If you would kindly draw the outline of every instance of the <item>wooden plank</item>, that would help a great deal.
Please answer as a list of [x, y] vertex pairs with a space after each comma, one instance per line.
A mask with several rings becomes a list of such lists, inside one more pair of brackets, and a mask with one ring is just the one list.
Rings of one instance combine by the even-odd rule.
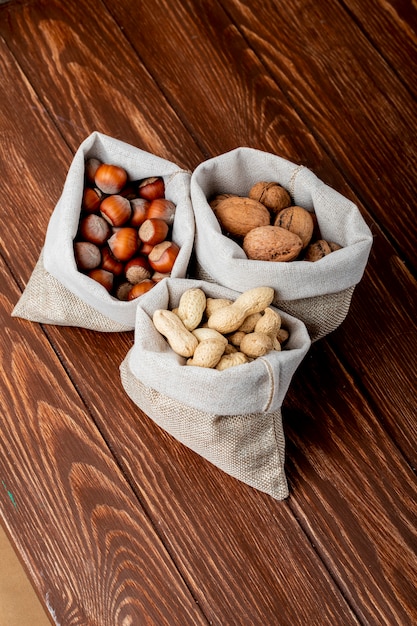
[[358, 23], [380, 55], [391, 65], [393, 69], [401, 78], [411, 93], [417, 95], [416, 77], [417, 73], [417, 12], [415, 4], [398, 0], [369, 0], [366, 5], [358, 0], [345, 0], [345, 6]]
[[364, 398], [352, 391], [353, 382], [346, 371], [342, 373], [333, 353], [322, 342], [315, 345], [294, 378], [284, 406], [284, 422], [288, 436], [287, 457], [293, 495], [290, 503], [300, 522], [334, 576], [362, 624], [414, 624], [417, 620], [417, 598], [415, 590], [417, 575], [417, 482], [415, 474], [405, 463], [398, 450], [387, 435], [376, 414], [371, 411]]
[[1, 372], [0, 402], [2, 421], [0, 447], [0, 504], [1, 514], [47, 609], [57, 623], [94, 625], [116, 623], [207, 624], [149, 520], [128, 485], [55, 354], [38, 326], [11, 317], [10, 313], [19, 292], [2, 261], [0, 268], [2, 291], [0, 298], [0, 317], [3, 331], [0, 352]]
[[[382, 620], [393, 615], [412, 616], [412, 605], [394, 597], [402, 580], [392, 563], [392, 553], [386, 541], [379, 549], [377, 515], [395, 498], [395, 488], [384, 484], [368, 464], [368, 458], [379, 458], [377, 468], [383, 478], [385, 470], [384, 459], [392, 458], [393, 467], [405, 481], [411, 478], [397, 450], [380, 430], [375, 442], [375, 417], [349, 379], [342, 402], [333, 397], [327, 411], [336, 403], [337, 429], [316, 409], [323, 392], [323, 379], [316, 376], [314, 388], [308, 385], [309, 370], [305, 370], [297, 397], [298, 417], [311, 416], [324, 426], [314, 448], [310, 449], [304, 422], [293, 424], [289, 440], [289, 464], [291, 484], [296, 488], [289, 507], [275, 503], [217, 472], [156, 428], [120, 396], [116, 414], [107, 408], [116, 402], [97, 388], [97, 379], [80, 367], [79, 354], [87, 343], [103, 371], [112, 381], [117, 373], [117, 363], [129, 347], [131, 335], [109, 338], [78, 330], [51, 329], [47, 332], [77, 379], [115, 451], [184, 574], [210, 618], [219, 621], [231, 613], [238, 624], [243, 618], [252, 623], [271, 623], [281, 611], [283, 622], [294, 623], [296, 613], [307, 623], [349, 623], [355, 620], [293, 520], [292, 509], [303, 521], [303, 528], [316, 541], [315, 546], [357, 612]], [[245, 47], [238, 32], [213, 5], [205, 4], [204, 12], [191, 23], [186, 4], [179, 10], [183, 30], [157, 10], [155, 23], [144, 21], [141, 37], [147, 36], [149, 25], [158, 25], [167, 36], [161, 48], [175, 60], [175, 46], [185, 41], [193, 41], [193, 53], [178, 46], [184, 56], [173, 72], [156, 54], [145, 61], [206, 152], [212, 154], [247, 141], [275, 152], [274, 145], [283, 150], [285, 156], [317, 165], [317, 170], [337, 181], [341, 179], [301, 121], [263, 71], [255, 56]], [[403, 510], [414, 485], [400, 491], [401, 501], [388, 521], [389, 533], [400, 550], [401, 563], [413, 555], [411, 532], [400, 542], [401, 519], [408, 530], [412, 513]], [[349, 433], [338, 426], [346, 411], [346, 403], [355, 416], [355, 445], [360, 442], [360, 461], [342, 444]], [[377, 576], [368, 590], [368, 548], [361, 533], [362, 527], [370, 530], [373, 547], [378, 550]], [[364, 480], [374, 508], [370, 523], [364, 500], [353, 514], [346, 502], [353, 492], [359, 492]], [[325, 481], [314, 470], [326, 457], [319, 445], [327, 441], [323, 432], [338, 442], [330, 451], [331, 468]], [[333, 368], [335, 379], [329, 382], [338, 391], [347, 374], [335, 363], [319, 362]], [[185, 88], [190, 70], [198, 69], [198, 91], [190, 95]], [[30, 78], [47, 100], [47, 81], [33, 72]], [[333, 475], [338, 473], [343, 468], [337, 484], [340, 489], [337, 499], [331, 487]], [[49, 28], [54, 46], [57, 34], [68, 35], [65, 29]], [[363, 295], [355, 312], [359, 319], [367, 304]], [[363, 404], [365, 417], [373, 419], [371, 435], [360, 413]], [[69, 141], [75, 143], [76, 135], [66, 130], [65, 121], [60, 127]], [[335, 521], [343, 533], [343, 545], [338, 546]], [[304, 441], [303, 456], [293, 457], [300, 441]], [[320, 523], [315, 538], [310, 531], [317, 518]], [[381, 441], [384, 453], [382, 461], [375, 452]], [[64, 93], [54, 85], [57, 103]], [[409, 314], [399, 302], [398, 307], [405, 320]], [[383, 275], [389, 280], [397, 273], [392, 270]], [[141, 42], [143, 54], [151, 38]], [[41, 44], [40, 60], [48, 56]], [[389, 592], [385, 602], [379, 588]], [[203, 62], [209, 53], [213, 66]], [[17, 39], [12, 48], [19, 57]], [[378, 606], [371, 608], [373, 592]], [[346, 485], [346, 475], [352, 471], [353, 476]], [[328, 528], [332, 529], [331, 540], [325, 535]], [[131, 12], [130, 23], [134, 24], [136, 14]], [[188, 149], [188, 138], [182, 145], [182, 150]], [[373, 267], [377, 276], [379, 267], [375, 260]], [[199, 36], [206, 31], [213, 39]], [[31, 48], [26, 34], [26, 51]], [[72, 25], [69, 32], [79, 32]], [[373, 340], [381, 337], [379, 329]], [[230, 111], [240, 112], [231, 118]], [[292, 581], [289, 589], [284, 580]], [[218, 589], [219, 579], [225, 585]], [[358, 367], [366, 367], [365, 359]]]
[[[357, 203], [375, 235], [374, 247], [366, 273], [362, 299], [355, 296], [350, 318], [354, 317], [341, 353], [358, 377], [371, 387], [371, 394], [380, 398], [380, 409], [411, 463], [416, 463], [415, 422], [412, 416], [408, 392], [414, 381], [414, 370], [408, 366], [408, 358], [414, 359], [415, 341], [408, 342], [407, 359], [400, 353], [393, 355], [392, 371], [389, 382], [385, 380], [386, 369], [375, 371], [378, 361], [369, 355], [369, 347], [383, 344], [395, 326], [399, 334], [413, 332], [414, 322], [408, 313], [409, 299], [406, 295], [416, 292], [411, 275], [406, 285], [399, 284], [395, 269], [390, 260], [396, 252], [383, 233], [383, 228], [392, 218], [403, 225], [407, 247], [413, 240], [414, 223], [404, 198], [414, 196], [415, 184], [405, 176], [393, 186], [390, 182], [390, 193], [384, 195], [384, 204], [378, 197], [383, 191], [383, 184], [378, 180], [375, 200], [381, 208], [389, 202], [397, 207], [395, 212], [386, 206], [380, 210], [385, 214], [372, 217], [373, 206], [366, 208], [353, 193], [340, 173], [326, 156], [318, 142], [310, 135], [303, 118], [316, 115], [310, 107], [311, 95], [306, 93], [289, 107], [286, 94], [281, 91], [285, 82], [277, 72], [287, 72], [285, 80], [291, 79], [293, 88], [306, 84], [302, 76], [309, 67], [310, 50], [331, 44], [325, 42], [324, 25], [319, 25], [320, 5], [309, 6], [310, 26], [322, 34], [317, 42], [314, 37], [307, 48], [307, 37], [311, 34], [300, 17], [305, 11], [300, 3], [298, 15], [291, 22], [293, 8], [289, 7], [284, 16], [269, 2], [247, 7], [238, 3], [233, 13], [236, 25], [212, 2], [207, 3], [196, 13], [191, 2], [181, 4], [181, 23], [173, 25], [167, 4], [161, 0], [151, 13], [140, 7], [136, 13], [130, 13], [128, 0], [118, 3], [116, 18], [153, 75], [162, 76], [161, 83], [183, 118], [194, 124], [193, 133], [211, 154], [216, 154], [241, 144], [271, 151], [307, 165], [326, 182]], [[341, 55], [350, 53], [345, 41], [353, 41], [360, 57], [374, 58], [375, 54], [353, 23], [348, 21], [343, 31], [349, 34], [348, 40], [343, 37]], [[271, 54], [276, 66], [274, 84], [235, 27], [241, 24], [244, 35], [259, 55]], [[403, 101], [409, 112], [409, 100], [388, 71], [381, 68], [388, 94], [394, 93], [399, 107]], [[310, 77], [310, 89], [327, 100], [327, 86], [323, 73], [319, 80], [316, 73]], [[164, 63], [164, 57], [172, 57], [183, 41], [193, 42], [192, 47], [183, 50], [180, 65]], [[167, 34], [162, 56], [150, 52], [160, 30]], [[343, 75], [333, 78], [349, 84], [350, 72], [355, 72], [359, 80], [365, 80], [356, 64], [350, 69], [345, 63]], [[386, 175], [393, 177], [392, 168], [384, 165], [385, 154], [382, 139], [375, 157]], [[361, 328], [367, 328], [367, 340], [359, 342], [355, 353], [348, 347], [351, 337], [362, 336]], [[322, 133], [333, 142], [334, 122], [329, 117]], [[365, 176], [361, 181], [360, 193], [364, 198], [373, 184]], [[366, 138], [372, 132], [372, 144], [379, 142], [380, 128], [371, 128], [362, 134]], [[362, 376], [367, 370], [369, 358], [373, 359], [375, 378], [371, 380]], [[347, 118], [341, 117], [340, 125], [350, 141], [352, 134]], [[191, 67], [196, 74], [196, 89], [186, 89]], [[392, 111], [393, 124], [402, 124], [402, 113]], [[385, 311], [383, 316], [375, 316], [374, 309], [368, 302], [374, 303]], [[284, 37], [287, 63], [278, 52]], [[210, 58], [210, 64], [201, 63], [197, 68], [196, 58]], [[144, 32], [139, 44], [134, 35], [141, 27]], [[342, 21], [339, 7], [335, 12], [335, 25]], [[298, 21], [296, 39], [291, 41], [290, 33]], [[405, 138], [410, 136], [409, 130], [394, 131]], [[351, 159], [349, 147], [345, 145], [343, 154]], [[183, 89], [168, 89], [174, 82]], [[392, 412], [392, 403], [398, 403], [397, 410]], [[314, 121], [311, 131], [318, 135]], [[331, 37], [336, 38], [339, 33], [332, 31]], [[365, 149], [367, 161], [373, 161]], [[409, 128], [416, 123], [413, 115]], [[219, 127], [219, 120], [229, 128]], [[295, 63], [296, 53], [302, 57]]]
[[[93, 417], [160, 533], [179, 569], [209, 621], [215, 624], [240, 625], [244, 623], [258, 625], [275, 623], [278, 615], [281, 624], [307, 623], [319, 626], [356, 624], [356, 620], [312, 547], [305, 537], [286, 502], [278, 502], [229, 477], [162, 431], [123, 394], [118, 383], [120, 363], [132, 343], [130, 334], [107, 336], [80, 329], [47, 328], [52, 343], [59, 349], [70, 375], [83, 397], [87, 398]], [[80, 359], [80, 349], [88, 352], [89, 359]], [[109, 381], [106, 386], [96, 383], [104, 380]]]
[[[416, 166], [416, 128], [415, 103], [408, 90], [367, 39], [346, 12], [341, 3], [316, 3], [305, 6], [304, 0], [299, 0], [286, 7], [285, 13], [277, 10], [273, 0], [251, 7], [236, 0], [226, 5], [232, 20], [238, 24], [245, 39], [259, 57], [269, 74], [284, 91], [287, 98], [347, 178], [351, 187], [366, 205], [369, 211], [401, 250], [411, 267], [417, 268], [414, 246], [417, 236], [417, 225], [409, 220], [407, 208], [414, 205], [414, 173]], [[380, 31], [380, 38], [389, 39], [389, 31]], [[408, 36], [404, 29], [402, 41]]]
[[[75, 4], [44, 0], [23, 5], [10, 4], [1, 8], [0, 33], [4, 38], [31, 84], [35, 86], [42, 110], [50, 115], [74, 152], [84, 138], [95, 130], [135, 145], [181, 165], [185, 163], [195, 166], [199, 161], [200, 155], [192, 141], [188, 140], [187, 151], [183, 148], [181, 138], [187, 132], [173, 110], [108, 13], [89, 3]], [[96, 18], [100, 9], [100, 19]]]
[[[184, 457], [184, 448], [159, 431], [146, 417], [146, 431], [138, 430], [137, 417], [132, 411], [132, 404], [121, 390], [118, 367], [132, 340], [132, 334], [116, 335], [100, 335], [79, 330], [49, 328], [47, 332], [56, 350], [74, 369], [75, 381], [91, 411], [100, 419], [100, 426], [117, 457], [123, 460], [125, 443], [134, 444], [134, 455], [124, 467], [127, 473], [131, 462], [135, 463], [134, 485], [147, 507], [165, 543], [173, 550], [182, 574], [213, 622], [240, 623], [243, 615], [255, 623], [273, 622], [278, 612], [290, 624], [299, 613], [311, 624], [357, 624], [356, 620], [285, 505], [281, 509], [278, 504], [274, 514], [280, 521], [271, 525], [270, 514], [262, 523], [260, 532], [257, 511], [259, 495], [222, 474], [191, 453]], [[85, 354], [87, 336], [92, 342], [88, 349], [91, 360], [84, 360], [88, 371], [87, 384], [80, 363], [80, 354]], [[203, 514], [197, 503], [204, 503], [216, 494], [220, 494]], [[194, 472], [200, 476], [197, 493], [189, 490]], [[45, 149], [45, 167], [53, 166], [54, 154]], [[247, 496], [254, 499], [252, 506], [253, 515], [247, 522]], [[37, 118], [28, 116], [27, 125], [33, 125], [34, 133], [39, 132]], [[234, 510], [224, 508], [230, 493], [234, 493]], [[10, 252], [9, 260], [14, 272], [21, 273], [13, 258], [14, 247]], [[164, 476], [167, 460], [172, 467], [169, 482]], [[92, 368], [90, 363], [97, 363], [95, 353], [99, 350], [100, 369]], [[41, 230], [35, 229], [33, 236], [39, 246]], [[186, 514], [194, 516], [194, 528], [190, 528]], [[190, 457], [197, 465], [190, 475]], [[12, 63], [8, 67], [8, 76], [13, 80]], [[162, 506], [160, 512], [154, 508], [160, 499]], [[42, 186], [37, 189], [38, 198], [43, 196]], [[271, 554], [271, 560], [266, 564], [264, 554]], [[187, 496], [187, 510], [183, 509], [185, 492]], [[47, 137], [42, 137], [45, 148], [49, 145]], [[13, 212], [8, 208], [7, 217], [13, 219]], [[160, 450], [160, 441], [165, 441], [165, 450]], [[271, 502], [265, 497], [265, 511]], [[216, 479], [211, 486], [210, 471]], [[215, 526], [223, 531], [213, 534]], [[11, 184], [8, 195], [14, 197]], [[23, 323], [31, 329], [39, 326]], [[16, 123], [16, 113], [9, 123]], [[40, 207], [44, 216], [48, 209]], [[120, 439], [119, 425], [124, 435]], [[15, 494], [15, 485], [9, 485]]]

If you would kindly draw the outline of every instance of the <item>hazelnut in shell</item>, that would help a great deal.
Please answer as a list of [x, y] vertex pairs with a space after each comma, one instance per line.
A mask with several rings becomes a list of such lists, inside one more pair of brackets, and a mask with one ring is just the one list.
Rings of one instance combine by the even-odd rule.
[[147, 212], [150, 205], [150, 201], [143, 198], [135, 198], [130, 201], [131, 206], [131, 210], [130, 225], [136, 227], [140, 227], [147, 218]]
[[88, 276], [94, 280], [99, 283], [110, 293], [113, 287], [114, 275], [110, 272], [100, 268], [95, 268], [88, 273]]
[[128, 294], [128, 301], [133, 300], [142, 295], [154, 287], [156, 283], [151, 279], [145, 279], [139, 283], [135, 284], [130, 290]]
[[171, 272], [180, 250], [179, 246], [174, 242], [166, 240], [156, 245], [155, 245], [149, 254], [148, 260], [153, 270], [162, 273], [167, 273]]
[[138, 232], [140, 240], [144, 243], [149, 244], [153, 246], [165, 240], [168, 233], [169, 227], [167, 223], [164, 220], [156, 218], [151, 218], [146, 220], [140, 227]]
[[173, 224], [175, 213], [176, 208], [175, 204], [171, 201], [165, 198], [157, 198], [150, 203], [147, 213], [147, 218], [156, 218], [161, 219], [169, 225]]
[[94, 179], [95, 185], [106, 194], [118, 194], [124, 187], [128, 178], [126, 170], [119, 166], [111, 164], [103, 163], [97, 168]]
[[111, 229], [109, 223], [97, 214], [92, 213], [81, 219], [79, 227], [79, 233], [82, 240], [90, 242], [99, 246], [103, 246], [111, 234]]
[[135, 255], [138, 250], [139, 244], [139, 240], [137, 230], [131, 227], [121, 227], [109, 238], [108, 243], [111, 252], [116, 259], [121, 262], [125, 262], [131, 259]]
[[85, 271], [93, 269], [99, 266], [101, 261], [101, 254], [100, 250], [98, 246], [90, 242], [80, 241], [74, 243], [74, 254], [77, 267], [80, 271]]
[[83, 192], [82, 201], [82, 208], [84, 212], [89, 213], [94, 213], [98, 212], [102, 200], [103, 194], [99, 189], [91, 187], [86, 187]]
[[109, 222], [113, 226], [122, 226], [129, 221], [132, 212], [131, 205], [128, 199], [118, 194], [114, 194], [106, 197], [101, 203], [100, 208], [100, 212], [103, 218]]
[[151, 201], [157, 198], [163, 198], [165, 193], [165, 189], [164, 180], [160, 177], [150, 177], [141, 181], [138, 186], [138, 192], [139, 196], [146, 199]]
[[152, 270], [148, 261], [146, 257], [142, 256], [136, 256], [129, 260], [126, 264], [124, 270], [125, 276], [128, 282], [132, 284], [136, 284], [142, 281], [151, 277]]

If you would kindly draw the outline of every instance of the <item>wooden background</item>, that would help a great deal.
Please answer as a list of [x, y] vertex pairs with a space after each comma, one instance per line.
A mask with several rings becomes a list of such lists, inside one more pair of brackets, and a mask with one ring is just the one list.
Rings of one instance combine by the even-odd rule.
[[[0, 513], [4, 524], [53, 623], [63, 626], [204, 625], [299, 626], [417, 625], [416, 450], [417, 329], [416, 324], [416, 130], [417, 9], [414, 3], [400, 0], [337, 1], [201, 0], [107, 1], [17, 0], [0, 5], [1, 259]], [[320, 178], [357, 203], [373, 234], [374, 243], [364, 278], [356, 289], [348, 318], [336, 331], [313, 346], [294, 377], [283, 407], [290, 498], [281, 503], [230, 478], [163, 432], [135, 407], [120, 387], [119, 365], [133, 343], [133, 333], [101, 334], [77, 328], [42, 326], [9, 316], [39, 256], [50, 215], [60, 195], [72, 157], [80, 143], [95, 129], [192, 169], [204, 160], [242, 145], [265, 150], [310, 167]]]

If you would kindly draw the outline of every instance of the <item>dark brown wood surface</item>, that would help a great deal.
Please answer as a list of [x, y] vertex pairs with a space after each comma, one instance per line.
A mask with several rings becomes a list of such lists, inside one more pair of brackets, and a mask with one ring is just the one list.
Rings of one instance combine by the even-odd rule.
[[[0, 6], [0, 71], [2, 86], [0, 113], [1, 204], [0, 259], [2, 341], [1, 346], [0, 516], [53, 623], [63, 626], [116, 626], [184, 624], [311, 626], [417, 625], [417, 489], [415, 476], [417, 429], [416, 223], [415, 218], [417, 131], [415, 76], [417, 12], [412, 3], [379, 0], [324, 3], [222, 0], [97, 3], [17, 0]], [[51, 213], [60, 195], [73, 154], [81, 142], [95, 129], [194, 170], [201, 161], [241, 145], [262, 149], [303, 164], [358, 205], [375, 240], [364, 277], [355, 290], [348, 318], [334, 333], [314, 344], [294, 377], [283, 406], [289, 498], [281, 503], [229, 477], [161, 430], [128, 399], [120, 384], [119, 366], [132, 344], [134, 333], [102, 334], [78, 328], [43, 326], [9, 316], [38, 259]]]

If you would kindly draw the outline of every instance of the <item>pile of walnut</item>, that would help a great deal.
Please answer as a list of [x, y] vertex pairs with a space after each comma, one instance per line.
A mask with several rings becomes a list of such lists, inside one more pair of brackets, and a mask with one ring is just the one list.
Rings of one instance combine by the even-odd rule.
[[274, 290], [269, 287], [257, 287], [244, 292], [234, 301], [226, 299], [207, 297], [201, 288], [190, 288], [182, 294], [177, 308], [172, 310], [158, 309], [153, 313], [153, 325], [167, 340], [169, 345], [178, 355], [187, 358], [186, 364], [200, 367], [213, 368], [221, 371], [233, 366], [244, 364], [273, 350], [279, 350], [289, 337], [288, 331], [282, 327], [280, 314], [270, 307], [274, 296]]
[[320, 236], [315, 215], [302, 207], [293, 205], [290, 195], [285, 188], [275, 182], [265, 182], [261, 181], [253, 185], [247, 197], [224, 193], [213, 196], [209, 203], [218, 220], [223, 231], [241, 245], [248, 259], [281, 262], [286, 262], [296, 260], [317, 261], [333, 251], [342, 248], [339, 244], [323, 240]]
[[122, 301], [133, 300], [152, 288], [159, 280], [170, 275], [173, 266], [179, 252], [179, 246], [171, 240], [172, 226], [176, 207], [174, 203], [165, 198], [165, 187], [163, 178], [158, 176], [136, 181], [130, 181], [124, 168], [113, 164], [103, 163], [94, 157], [87, 159], [85, 166], [85, 180], [78, 232], [74, 242], [74, 253], [77, 269], [102, 285], [113, 296]]

